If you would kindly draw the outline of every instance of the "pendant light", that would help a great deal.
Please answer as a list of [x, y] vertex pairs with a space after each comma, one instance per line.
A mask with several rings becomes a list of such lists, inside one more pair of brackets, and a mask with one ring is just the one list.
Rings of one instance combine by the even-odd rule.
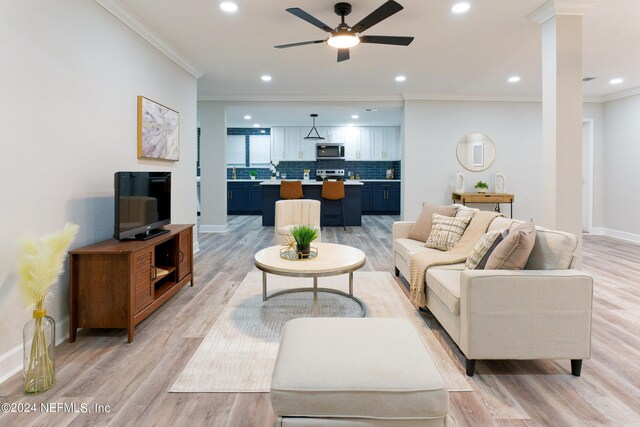
[[[304, 139], [307, 140], [323, 140], [326, 138], [321, 137], [318, 132], [315, 125], [315, 118], [318, 117], [318, 114], [310, 114], [310, 117], [312, 117], [312, 127], [308, 134]], [[315, 136], [312, 134], [315, 133]]]

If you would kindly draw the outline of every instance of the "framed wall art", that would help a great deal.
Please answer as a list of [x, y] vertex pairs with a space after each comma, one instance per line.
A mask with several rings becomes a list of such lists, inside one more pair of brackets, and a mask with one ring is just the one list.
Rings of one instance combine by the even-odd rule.
[[138, 158], [144, 158], [168, 160], [175, 161], [179, 161], [179, 114], [178, 112], [156, 102], [142, 96], [138, 96], [138, 133], [137, 137], [138, 151]]

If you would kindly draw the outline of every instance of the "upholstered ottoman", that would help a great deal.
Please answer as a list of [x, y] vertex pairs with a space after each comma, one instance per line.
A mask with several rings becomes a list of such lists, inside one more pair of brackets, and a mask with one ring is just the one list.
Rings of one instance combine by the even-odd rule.
[[445, 426], [448, 409], [448, 391], [438, 369], [411, 323], [404, 319], [356, 318], [302, 318], [289, 321], [285, 326], [273, 375], [270, 394], [273, 410], [278, 417], [277, 426]]

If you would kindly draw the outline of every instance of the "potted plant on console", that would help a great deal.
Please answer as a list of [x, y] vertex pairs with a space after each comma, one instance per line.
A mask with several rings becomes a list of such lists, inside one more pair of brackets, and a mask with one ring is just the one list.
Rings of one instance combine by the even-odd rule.
[[478, 193], [486, 193], [489, 187], [488, 188], [488, 184], [482, 181], [478, 181], [475, 185], [475, 189], [476, 189]]
[[300, 225], [292, 228], [291, 233], [296, 243], [296, 250], [300, 256], [304, 258], [309, 256], [311, 247], [311, 242], [318, 238], [318, 228], [307, 225]]

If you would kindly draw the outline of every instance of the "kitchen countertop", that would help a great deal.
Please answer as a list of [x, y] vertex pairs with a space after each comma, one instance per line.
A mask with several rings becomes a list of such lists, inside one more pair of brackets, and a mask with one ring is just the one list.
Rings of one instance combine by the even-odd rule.
[[360, 181], [365, 182], [401, 182], [401, 180], [399, 179], [360, 179]]
[[[308, 185], [321, 186], [323, 182], [324, 181], [306, 181], [302, 180], [302, 185]], [[268, 180], [263, 182], [259, 185], [280, 185], [280, 184], [282, 180], [270, 181], [272, 180]], [[360, 181], [356, 180], [346, 180], [344, 181], [345, 185], [362, 185], [364, 184]]]
[[263, 179], [254, 179], [256, 180], [248, 179], [227, 179], [227, 182], [261, 182], [266, 181]]

